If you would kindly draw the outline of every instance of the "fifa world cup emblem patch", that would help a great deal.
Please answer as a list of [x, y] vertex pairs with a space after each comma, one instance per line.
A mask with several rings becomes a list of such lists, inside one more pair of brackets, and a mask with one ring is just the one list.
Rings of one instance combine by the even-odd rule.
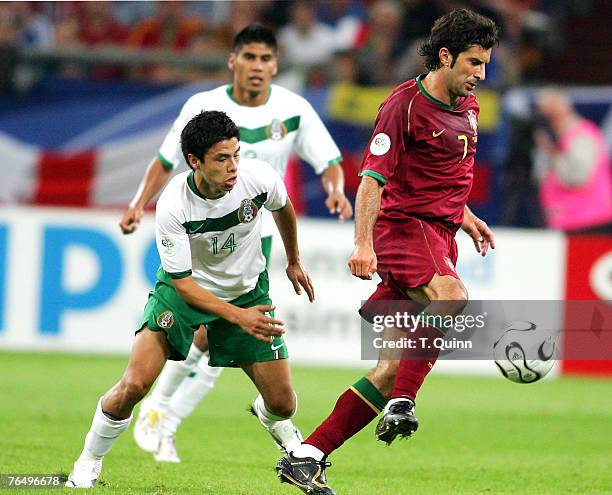
[[241, 223], [249, 223], [253, 221], [256, 217], [258, 210], [257, 205], [249, 198], [242, 200], [241, 204], [238, 210], [238, 218]]
[[167, 329], [171, 328], [174, 324], [174, 316], [171, 310], [167, 310], [157, 316], [156, 322], [160, 328]]
[[277, 119], [273, 119], [271, 123], [267, 126], [266, 130], [266, 134], [268, 138], [274, 141], [279, 141], [283, 139], [287, 133], [287, 129], [285, 125], [281, 121]]

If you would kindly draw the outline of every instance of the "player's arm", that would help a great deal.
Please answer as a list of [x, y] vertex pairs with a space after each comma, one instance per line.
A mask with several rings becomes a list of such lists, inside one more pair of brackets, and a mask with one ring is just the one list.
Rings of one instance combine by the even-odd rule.
[[472, 239], [477, 252], [485, 257], [490, 245], [491, 249], [495, 249], [495, 241], [493, 233], [486, 223], [475, 215], [466, 204], [464, 211], [464, 216], [461, 227]]
[[149, 164], [143, 178], [140, 183], [136, 193], [134, 197], [125, 211], [119, 224], [123, 234], [128, 234], [132, 233], [137, 229], [143, 214], [144, 207], [161, 189], [168, 180], [171, 174], [171, 168], [167, 168], [157, 156]]
[[282, 239], [286, 254], [287, 260], [287, 264], [286, 273], [293, 286], [296, 293], [301, 294], [301, 287], [303, 287], [307, 294], [310, 302], [314, 301], [315, 296], [312, 282], [307, 272], [301, 264], [297, 238], [297, 225], [295, 211], [288, 197], [286, 204], [279, 209], [273, 211], [273, 216]]
[[345, 220], [349, 218], [353, 215], [353, 209], [349, 200], [345, 195], [344, 188], [344, 175], [342, 167], [338, 164], [334, 164], [326, 169], [321, 176], [321, 181], [323, 188], [327, 194], [325, 204], [331, 214], [339, 214], [339, 220]]
[[377, 269], [377, 261], [373, 246], [373, 229], [379, 214], [383, 184], [373, 177], [368, 175], [363, 175], [357, 193], [355, 207], [355, 248], [349, 260], [348, 265], [353, 275], [362, 279], [371, 279], [373, 274]]
[[275, 310], [274, 306], [268, 305], [260, 305], [248, 308], [241, 308], [233, 305], [217, 297], [209, 291], [199, 286], [190, 275], [183, 278], [172, 278], [174, 287], [181, 298], [191, 305], [203, 312], [214, 314], [221, 318], [239, 326], [251, 335], [260, 340], [269, 342], [272, 337], [279, 336], [284, 333], [283, 322], [265, 314]]
[[340, 164], [342, 157], [336, 144], [321, 119], [309, 103], [304, 100], [302, 116], [296, 141], [296, 150], [298, 155], [312, 166], [315, 171], [321, 175], [322, 186], [327, 195], [325, 204], [331, 214], [338, 214], [340, 220], [349, 219], [354, 213], [350, 202], [344, 192], [344, 174]]

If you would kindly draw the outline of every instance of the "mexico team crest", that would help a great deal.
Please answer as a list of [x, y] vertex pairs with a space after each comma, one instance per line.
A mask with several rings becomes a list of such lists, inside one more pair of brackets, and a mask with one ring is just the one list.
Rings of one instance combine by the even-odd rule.
[[241, 204], [238, 210], [238, 218], [241, 223], [249, 223], [253, 221], [256, 217], [258, 210], [257, 206], [252, 199], [247, 198], [247, 199], [242, 200]]
[[171, 310], [167, 310], [157, 316], [156, 322], [160, 328], [167, 329], [171, 328], [174, 324], [174, 316]]
[[478, 133], [478, 123], [475, 111], [471, 109], [467, 111], [468, 120], [471, 128], [472, 128], [474, 134], [477, 135]]
[[287, 129], [285, 125], [281, 121], [277, 119], [273, 119], [271, 123], [266, 127], [266, 134], [268, 138], [274, 141], [280, 141], [285, 137], [287, 133]]

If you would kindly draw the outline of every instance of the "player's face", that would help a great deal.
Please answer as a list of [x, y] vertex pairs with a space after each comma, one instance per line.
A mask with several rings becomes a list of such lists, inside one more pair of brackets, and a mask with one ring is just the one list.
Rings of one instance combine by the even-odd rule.
[[228, 65], [229, 69], [233, 72], [233, 82], [239, 91], [247, 91], [253, 93], [267, 92], [271, 84], [272, 78], [277, 72], [277, 57], [275, 51], [270, 47], [263, 43], [251, 43], [243, 46], [238, 53], [231, 53], [229, 58]]
[[203, 160], [199, 160], [194, 157], [190, 161], [200, 179], [197, 183], [199, 189], [205, 196], [212, 199], [223, 196], [227, 192], [234, 188], [237, 181], [239, 154], [240, 149], [238, 139], [232, 138], [230, 139], [221, 141], [212, 146], [207, 152], [203, 158]]
[[449, 93], [455, 97], [466, 96], [474, 90], [479, 82], [485, 80], [485, 65], [490, 62], [492, 48], [486, 49], [478, 45], [472, 45], [469, 49], [460, 53], [453, 67], [448, 69], [446, 80]]

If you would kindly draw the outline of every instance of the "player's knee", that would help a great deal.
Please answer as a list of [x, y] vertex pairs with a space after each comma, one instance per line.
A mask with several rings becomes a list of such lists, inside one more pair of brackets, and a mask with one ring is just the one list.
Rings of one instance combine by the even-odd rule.
[[292, 389], [287, 393], [276, 395], [268, 400], [265, 401], [266, 407], [270, 412], [277, 416], [285, 418], [291, 418], [295, 414], [297, 407], [297, 402], [295, 394]]
[[151, 383], [145, 380], [141, 379], [137, 377], [127, 377], [122, 380], [122, 387], [121, 387], [124, 397], [130, 402], [135, 404], [141, 400], [148, 392], [151, 387]]
[[469, 298], [468, 293], [464, 285], [459, 280], [451, 279], [451, 281], [447, 281], [435, 288], [430, 298], [432, 303], [438, 301], [445, 305], [444, 306], [445, 312], [458, 314], [464, 309], [468, 302]]

